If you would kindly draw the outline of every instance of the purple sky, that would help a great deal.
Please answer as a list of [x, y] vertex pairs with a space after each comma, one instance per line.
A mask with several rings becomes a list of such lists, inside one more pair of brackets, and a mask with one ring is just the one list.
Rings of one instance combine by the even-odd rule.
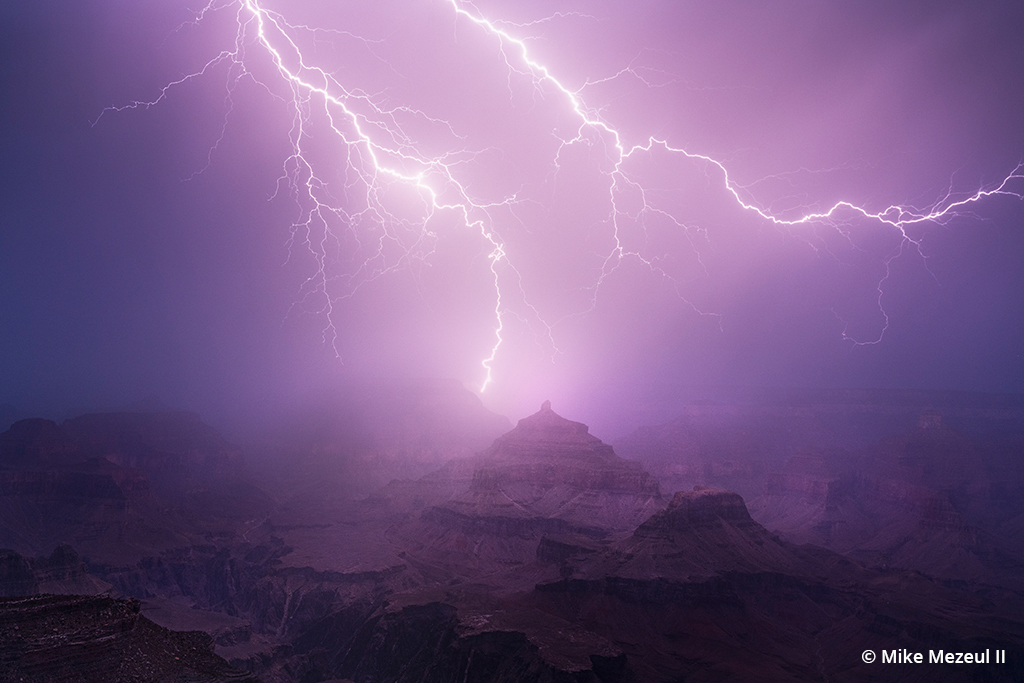
[[[661, 417], [656, 406], [685, 386], [897, 387], [1024, 392], [1021, 334], [1024, 318], [1024, 202], [1009, 196], [988, 197], [939, 222], [897, 228], [843, 209], [831, 220], [780, 226], [738, 205], [717, 165], [658, 148], [622, 159], [615, 140], [628, 149], [651, 138], [722, 163], [742, 200], [786, 221], [846, 200], [874, 214], [893, 204], [929, 209], [952, 189], [954, 200], [998, 185], [1024, 157], [1024, 10], [1007, 2], [485, 2], [463, 8], [524, 43], [557, 83], [522, 62], [516, 45], [455, 12], [450, 1], [264, 3], [287, 12], [289, 33], [307, 65], [331, 74], [330, 91], [360, 118], [357, 131], [342, 108], [300, 88], [301, 106], [249, 26], [240, 59], [212, 62], [205, 74], [169, 89], [157, 106], [103, 111], [161, 97], [161, 89], [234, 48], [239, 4], [223, 0], [196, 25], [188, 2], [42, 1], [0, 7], [3, 179], [0, 212], [0, 403], [51, 414], [124, 404], [152, 394], [215, 418], [264, 411], [355, 376], [442, 376], [480, 388], [501, 312], [502, 335], [483, 400], [516, 420], [548, 398], [569, 417], [621, 427], [613, 413]], [[281, 33], [266, 30], [286, 69], [298, 70], [298, 60]], [[423, 171], [421, 185], [373, 171], [372, 151], [380, 165], [408, 176]], [[428, 186], [440, 202], [469, 208], [429, 211]], [[1006, 187], [1024, 193], [1024, 179]]]

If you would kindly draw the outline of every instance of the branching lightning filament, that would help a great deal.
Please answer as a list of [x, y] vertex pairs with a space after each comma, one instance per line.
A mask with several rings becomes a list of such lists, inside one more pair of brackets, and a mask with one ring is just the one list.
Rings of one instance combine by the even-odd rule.
[[[228, 101], [238, 82], [257, 83], [283, 102], [288, 112], [290, 152], [284, 160], [278, 190], [292, 193], [298, 212], [291, 229], [291, 248], [308, 247], [317, 265], [304, 283], [297, 306], [311, 308], [325, 317], [324, 340], [340, 356], [335, 306], [378, 278], [429, 259], [438, 242], [437, 225], [453, 220], [480, 236], [493, 290], [493, 342], [482, 361], [481, 392], [495, 379], [495, 366], [510, 316], [536, 330], [556, 353], [554, 326], [530, 301], [521, 271], [512, 260], [503, 235], [503, 223], [526, 200], [515, 191], [499, 196], [477, 196], [465, 168], [486, 149], [471, 149], [455, 127], [428, 111], [393, 103], [385, 92], [368, 92], [347, 82], [342, 73], [318, 65], [308, 43], [319, 35], [361, 42], [372, 55], [375, 41], [346, 33], [293, 24], [259, 0], [212, 0], [194, 19], [198, 24], [218, 13], [232, 13], [235, 29], [233, 43], [191, 74], [165, 85], [154, 100], [109, 108], [114, 111], [157, 105], [176, 87], [222, 68], [228, 71]], [[854, 218], [871, 221], [894, 232], [899, 244], [884, 265], [909, 248], [921, 251], [920, 239], [907, 229], [914, 225], [947, 221], [972, 204], [997, 194], [1021, 198], [1024, 166], [1018, 166], [1000, 182], [967, 195], [948, 194], [922, 208], [892, 205], [878, 211], [841, 200], [825, 209], [779, 214], [753, 200], [750, 191], [734, 181], [724, 163], [653, 135], [637, 145], [628, 143], [618, 127], [585, 101], [586, 89], [608, 78], [586, 83], [575, 89], [565, 84], [550, 66], [537, 60], [517, 31], [527, 27], [486, 18], [472, 4], [454, 0], [432, 0], [450, 6], [456, 32], [471, 31], [496, 46], [509, 84], [514, 79], [531, 83], [537, 98], [554, 98], [571, 126], [558, 132], [550, 167], [558, 174], [567, 148], [585, 143], [604, 150], [599, 172], [604, 177], [610, 248], [602, 256], [602, 266], [587, 291], [592, 309], [604, 280], [630, 258], [671, 279], [658, 262], [622, 238], [623, 222], [653, 215], [689, 234], [690, 228], [676, 210], [660, 205], [655, 192], [626, 167], [628, 161], [656, 153], [693, 163], [740, 208], [767, 223], [792, 230], [810, 224], [832, 226]], [[433, 130], [445, 147], [425, 143], [416, 131]], [[624, 202], [625, 196], [638, 197], [635, 205]]]

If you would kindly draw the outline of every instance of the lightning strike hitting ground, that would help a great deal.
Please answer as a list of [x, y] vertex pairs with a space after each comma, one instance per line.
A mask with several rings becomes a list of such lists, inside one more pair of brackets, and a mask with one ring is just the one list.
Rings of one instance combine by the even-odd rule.
[[[465, 168], [486, 149], [469, 149], [454, 126], [419, 109], [392, 104], [383, 92], [373, 93], [351, 85], [337, 72], [316, 64], [306, 44], [320, 36], [359, 41], [371, 52], [377, 42], [349, 33], [290, 23], [283, 14], [256, 0], [213, 0], [195, 16], [195, 23], [207, 21], [216, 13], [234, 13], [234, 45], [217, 54], [198, 70], [163, 87], [156, 99], [108, 109], [112, 111], [155, 106], [174, 88], [226, 67], [229, 105], [234, 88], [244, 80], [256, 82], [285, 103], [290, 113], [290, 153], [283, 163], [279, 189], [291, 192], [300, 211], [292, 227], [290, 247], [306, 246], [318, 265], [303, 285], [298, 306], [313, 305], [325, 318], [324, 340], [340, 355], [334, 306], [378, 278], [430, 258], [437, 243], [436, 225], [442, 216], [455, 215], [461, 225], [479, 233], [485, 248], [493, 291], [493, 344], [482, 362], [481, 392], [494, 380], [494, 370], [509, 315], [536, 329], [556, 354], [553, 326], [529, 300], [521, 271], [509, 257], [497, 209], [512, 211], [524, 201], [517, 193], [496, 197], [476, 197]], [[753, 199], [749, 190], [735, 182], [722, 162], [652, 135], [640, 144], [627, 144], [621, 130], [585, 102], [586, 89], [628, 74], [646, 82], [631, 66], [610, 77], [586, 82], [576, 90], [562, 82], [550, 67], [533, 57], [524, 39], [513, 34], [539, 22], [518, 25], [486, 18], [473, 5], [455, 0], [435, 0], [450, 5], [456, 32], [475, 31], [498, 45], [510, 92], [513, 79], [526, 79], [539, 99], [553, 93], [573, 123], [571, 135], [561, 135], [550, 163], [557, 175], [566, 149], [578, 144], [602, 148], [607, 152], [600, 172], [607, 180], [607, 221], [613, 246], [604, 256], [599, 274], [587, 289], [592, 311], [602, 282], [627, 259], [634, 259], [674, 282], [673, 276], [622, 239], [622, 223], [656, 215], [689, 235], [691, 227], [672, 210], [660, 206], [642, 180], [627, 170], [626, 161], [657, 152], [700, 165], [707, 179], [723, 188], [740, 208], [781, 229], [816, 224], [836, 228], [854, 218], [869, 220], [895, 232], [899, 245], [884, 259], [885, 275], [878, 283], [878, 307], [885, 321], [876, 339], [856, 343], [878, 343], [889, 324], [881, 299], [891, 262], [910, 248], [923, 255], [920, 239], [907, 231], [915, 224], [946, 222], [971, 204], [996, 195], [1024, 198], [1016, 184], [1024, 182], [1024, 165], [1019, 165], [999, 183], [962, 196], [951, 191], [924, 207], [893, 205], [877, 211], [845, 201], [797, 215], [775, 213]], [[447, 147], [440, 153], [411, 131], [425, 127], [436, 132]], [[640, 196], [639, 209], [621, 206], [626, 194]], [[351, 255], [346, 264], [334, 253]], [[340, 190], [334, 176], [344, 178]], [[701, 251], [693, 246], [698, 263]], [[334, 140], [324, 141], [326, 130]]]

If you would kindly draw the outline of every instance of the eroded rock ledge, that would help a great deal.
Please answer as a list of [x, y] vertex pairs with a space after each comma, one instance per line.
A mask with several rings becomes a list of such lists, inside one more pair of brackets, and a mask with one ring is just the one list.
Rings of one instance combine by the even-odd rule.
[[156, 625], [141, 615], [139, 601], [97, 596], [40, 595], [20, 598], [0, 598], [0, 682], [29, 681], [44, 683], [72, 681], [104, 681], [110, 683], [138, 683], [167, 680], [186, 681], [193, 683], [257, 683], [258, 679], [229, 665], [213, 653], [213, 639], [199, 631], [174, 632]]

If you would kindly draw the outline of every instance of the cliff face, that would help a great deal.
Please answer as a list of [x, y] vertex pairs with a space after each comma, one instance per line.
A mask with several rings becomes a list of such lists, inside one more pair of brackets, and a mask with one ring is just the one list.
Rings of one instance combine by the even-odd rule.
[[42, 593], [69, 595], [97, 595], [111, 590], [110, 584], [89, 573], [87, 565], [70, 545], [60, 545], [47, 557], [27, 558], [10, 549], [0, 549], [0, 597], [20, 597], [36, 595]]
[[31, 681], [38, 683], [55, 683], [67, 681], [107, 681], [111, 683], [140, 683], [162, 680], [187, 680], [196, 683], [257, 682], [253, 676], [234, 669], [213, 653], [213, 642], [209, 636], [200, 632], [176, 633], [157, 626], [140, 615], [139, 601], [97, 597], [41, 595], [43, 596], [0, 599], [0, 682]]

